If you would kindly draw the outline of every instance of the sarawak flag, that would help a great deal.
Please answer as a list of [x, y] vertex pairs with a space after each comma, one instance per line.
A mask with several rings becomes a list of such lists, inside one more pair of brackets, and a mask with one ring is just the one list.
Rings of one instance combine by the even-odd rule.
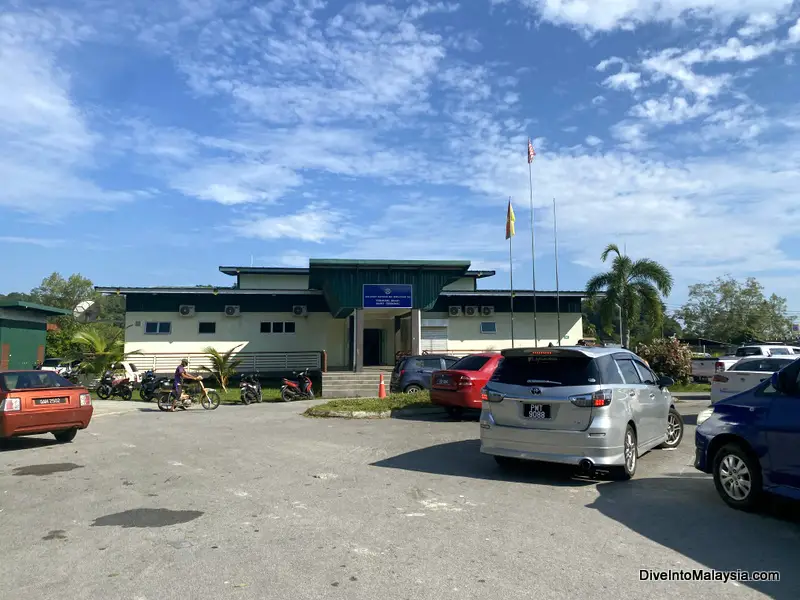
[[536, 154], [532, 144], [532, 142], [530, 138], [528, 140], [528, 164], [532, 163]]
[[510, 239], [511, 237], [515, 235], [515, 217], [510, 198], [509, 200], [507, 212], [506, 233], [506, 239]]

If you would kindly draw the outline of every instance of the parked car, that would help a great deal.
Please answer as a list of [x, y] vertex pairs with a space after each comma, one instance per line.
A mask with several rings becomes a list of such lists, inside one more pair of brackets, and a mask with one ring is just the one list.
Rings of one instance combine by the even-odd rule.
[[460, 359], [451, 355], [429, 354], [426, 355], [410, 356], [402, 358], [396, 363], [390, 379], [390, 392], [395, 393], [401, 392], [412, 393], [431, 389], [431, 377], [434, 371], [448, 369]]
[[47, 358], [37, 368], [40, 370], [55, 372], [60, 375], [67, 371], [71, 371], [77, 368], [82, 361], [80, 360], [69, 360], [62, 358]]
[[446, 370], [436, 371], [432, 374], [431, 402], [444, 407], [453, 418], [459, 418], [463, 413], [465, 409], [480, 409], [482, 404], [482, 396], [483, 388], [491, 377], [503, 356], [499, 353], [494, 352], [469, 355], [461, 359]]
[[796, 356], [776, 356], [772, 357], [758, 357], [741, 359], [725, 372], [714, 375], [711, 386], [711, 405], [725, 398], [738, 394], [754, 387], [771, 376], [771, 374], [787, 366], [796, 360]]
[[93, 408], [89, 391], [84, 387], [78, 386], [52, 371], [32, 370], [34, 371], [8, 371], [0, 372], [0, 438], [49, 433], [53, 433], [58, 442], [69, 442], [73, 440], [78, 430], [88, 428], [93, 412]]
[[656, 447], [676, 448], [683, 437], [683, 421], [667, 388], [675, 383], [670, 377], [659, 377], [634, 353], [623, 349], [576, 347], [504, 349], [502, 360], [485, 388], [486, 395], [480, 419], [481, 452], [492, 455], [502, 467], [520, 459], [575, 465], [588, 474], [598, 469], [611, 471], [621, 479], [629, 479], [635, 474], [639, 456]]
[[800, 501], [800, 360], [796, 360], [755, 387], [744, 392], [721, 400], [698, 415], [695, 438], [696, 454], [694, 466], [701, 472], [713, 474], [715, 487], [724, 501], [733, 508], [747, 510], [756, 508], [765, 491]]
[[754, 356], [760, 357], [783, 356], [791, 356], [796, 354], [795, 348], [790, 346], [781, 345], [763, 344], [765, 345], [748, 345], [737, 348], [734, 354], [710, 359], [693, 359], [691, 365], [691, 374], [693, 379], [707, 381], [713, 378], [714, 374], [725, 372], [743, 358]]

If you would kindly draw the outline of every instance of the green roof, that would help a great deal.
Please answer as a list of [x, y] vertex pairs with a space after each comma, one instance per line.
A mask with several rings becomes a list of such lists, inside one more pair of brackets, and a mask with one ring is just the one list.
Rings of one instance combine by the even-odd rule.
[[68, 315], [72, 314], [72, 311], [60, 308], [52, 307], [24, 301], [0, 301], [0, 309], [21, 310], [36, 312], [50, 316]]

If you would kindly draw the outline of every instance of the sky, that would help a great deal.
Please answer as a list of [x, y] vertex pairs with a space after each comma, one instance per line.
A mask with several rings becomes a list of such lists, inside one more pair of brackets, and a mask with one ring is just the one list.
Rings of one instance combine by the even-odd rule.
[[[471, 260], [473, 268], [498, 271], [481, 286], [507, 287], [512, 263], [515, 288], [532, 286], [530, 197], [533, 193], [537, 289], [555, 288], [553, 199], [556, 203], [561, 289], [582, 289], [587, 279], [604, 267], [599, 254], [613, 242], [634, 258], [649, 257], [669, 267], [676, 281], [667, 306], [676, 308], [685, 300], [688, 285], [722, 276], [755, 277], [800, 312], [800, 6], [789, 0], [405, 0], [352, 2], [339, 0], [0, 0], [0, 292], [28, 291], [50, 272], [80, 273], [105, 286], [233, 284], [218, 265], [306, 266], [309, 258]], [[510, 262], [504, 222], [510, 196], [517, 218]], [[530, 170], [526, 156], [529, 136], [537, 152]]]

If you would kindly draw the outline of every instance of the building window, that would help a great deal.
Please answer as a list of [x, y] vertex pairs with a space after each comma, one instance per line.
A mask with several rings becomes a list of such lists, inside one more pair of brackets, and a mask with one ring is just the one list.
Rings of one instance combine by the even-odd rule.
[[198, 334], [216, 334], [216, 322], [199, 322], [198, 327]]
[[480, 322], [480, 332], [483, 334], [496, 334], [497, 330], [496, 329], [496, 322]]
[[261, 322], [261, 333], [286, 334], [294, 334], [296, 331], [296, 323], [292, 321], [287, 322]]
[[167, 335], [171, 333], [171, 322], [145, 322], [145, 326], [144, 331], [145, 334], [156, 334]]

